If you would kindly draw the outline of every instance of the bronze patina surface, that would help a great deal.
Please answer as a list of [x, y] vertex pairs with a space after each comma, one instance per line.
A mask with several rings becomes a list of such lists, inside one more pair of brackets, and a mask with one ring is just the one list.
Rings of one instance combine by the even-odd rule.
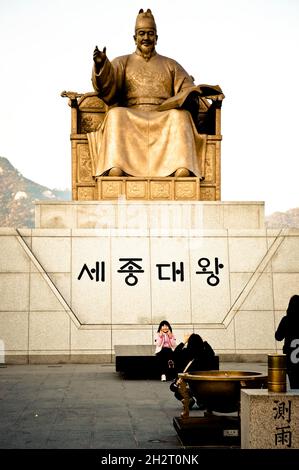
[[196, 87], [192, 78], [179, 63], [172, 59], [158, 54], [155, 48], [158, 39], [156, 24], [150, 9], [145, 12], [140, 10], [136, 20], [134, 40], [137, 48], [134, 53], [116, 58], [110, 62], [106, 54], [106, 47], [101, 52], [96, 45], [93, 56], [92, 84], [99, 97], [110, 107], [104, 121], [96, 131], [88, 133], [89, 148], [93, 163], [94, 176], [120, 176], [124, 175], [139, 177], [150, 176], [155, 177], [178, 176], [178, 177], [191, 175], [203, 178], [201, 166], [206, 150], [206, 135], [197, 131], [197, 119], [199, 96], [208, 96], [215, 100], [222, 100], [224, 96], [218, 86], [207, 88]]
[[193, 77], [175, 60], [158, 54], [156, 50], [157, 37], [157, 27], [151, 11], [140, 11], [136, 18], [134, 39], [136, 48], [133, 53], [118, 57], [110, 61], [106, 54], [106, 46], [101, 50], [96, 46], [93, 55], [92, 83], [95, 91], [86, 93], [63, 91], [61, 96], [68, 97], [71, 110], [72, 174], [72, 200], [93, 200], [116, 199], [121, 196], [127, 199], [156, 200], [196, 200], [213, 201], [221, 199], [221, 107], [224, 96], [219, 85], [195, 85]]
[[287, 359], [285, 354], [268, 354], [268, 390], [271, 392], [283, 393], [286, 392], [287, 386], [286, 381]]
[[181, 380], [180, 387], [181, 392], [184, 398], [184, 409], [182, 415], [184, 418], [189, 416], [189, 411], [188, 407], [189, 399], [187, 384], [198, 403], [203, 403], [209, 411], [213, 411], [227, 413], [239, 411], [240, 395], [241, 388], [267, 388], [267, 375], [257, 372], [247, 371], [219, 370], [215, 371], [198, 371], [187, 373], [182, 373], [178, 374]]

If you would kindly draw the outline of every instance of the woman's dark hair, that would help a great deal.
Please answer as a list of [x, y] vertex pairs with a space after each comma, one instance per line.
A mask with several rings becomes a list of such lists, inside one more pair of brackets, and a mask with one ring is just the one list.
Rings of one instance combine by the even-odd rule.
[[187, 347], [188, 355], [191, 359], [197, 356], [200, 356], [204, 348], [204, 343], [200, 335], [196, 334], [192, 333], [194, 334], [191, 334], [188, 340]]
[[288, 329], [289, 333], [292, 333], [292, 329], [295, 328], [297, 329], [299, 324], [299, 295], [293, 295], [290, 299], [289, 304], [287, 309]]
[[293, 295], [290, 299], [289, 304], [287, 309], [287, 313], [288, 315], [291, 314], [291, 315], [296, 312], [297, 312], [299, 316], [299, 295]]
[[163, 325], [165, 325], [169, 328], [170, 332], [172, 332], [172, 328], [170, 324], [167, 320], [162, 320], [164, 321], [161, 321], [157, 330], [157, 332], [161, 332], [160, 331]]

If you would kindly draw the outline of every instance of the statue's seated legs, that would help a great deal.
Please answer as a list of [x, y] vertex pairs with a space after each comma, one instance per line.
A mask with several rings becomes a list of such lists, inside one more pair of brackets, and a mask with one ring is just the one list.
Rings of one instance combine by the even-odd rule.
[[201, 177], [201, 163], [204, 159], [206, 144], [206, 136], [198, 134], [193, 123], [192, 116], [188, 111], [173, 109], [161, 112], [155, 111], [147, 111], [137, 108], [114, 107], [109, 110], [100, 128], [96, 131], [87, 134], [90, 152], [94, 163], [95, 172], [94, 176], [125, 176], [145, 177], [188, 176], [192, 175]]

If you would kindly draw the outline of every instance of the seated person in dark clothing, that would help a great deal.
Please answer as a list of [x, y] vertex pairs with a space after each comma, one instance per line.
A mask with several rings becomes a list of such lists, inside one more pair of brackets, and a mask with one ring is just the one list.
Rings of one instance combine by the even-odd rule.
[[[198, 371], [209, 370], [213, 369], [213, 361], [215, 356], [215, 352], [208, 342], [203, 340], [200, 335], [197, 334], [185, 335], [184, 341], [179, 344], [174, 351], [174, 358], [176, 373]], [[175, 396], [178, 400], [182, 400], [182, 397], [176, 385], [173, 382], [169, 388], [174, 392]], [[195, 399], [190, 395], [189, 409], [195, 404]], [[197, 404], [201, 408], [201, 404]], [[186, 368], [189, 363], [188, 369]]]

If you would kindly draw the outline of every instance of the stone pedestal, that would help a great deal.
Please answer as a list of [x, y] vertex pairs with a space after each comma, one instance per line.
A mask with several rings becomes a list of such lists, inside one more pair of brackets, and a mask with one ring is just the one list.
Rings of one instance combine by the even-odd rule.
[[270, 392], [266, 389], [262, 390], [258, 389], [251, 390], [250, 389], [241, 390], [241, 448], [246, 449], [299, 449], [299, 390], [292, 390], [292, 392], [280, 393], [274, 393]]
[[166, 235], [175, 230], [182, 231], [199, 230], [236, 229], [256, 230], [265, 228], [264, 217], [264, 202], [239, 202], [235, 201], [229, 202], [189, 201], [129, 201], [120, 198], [114, 201], [83, 201], [61, 202], [53, 201], [36, 203], [35, 218], [35, 227], [44, 229], [79, 228], [112, 229], [137, 229], [145, 231], [154, 230], [163, 230]]

